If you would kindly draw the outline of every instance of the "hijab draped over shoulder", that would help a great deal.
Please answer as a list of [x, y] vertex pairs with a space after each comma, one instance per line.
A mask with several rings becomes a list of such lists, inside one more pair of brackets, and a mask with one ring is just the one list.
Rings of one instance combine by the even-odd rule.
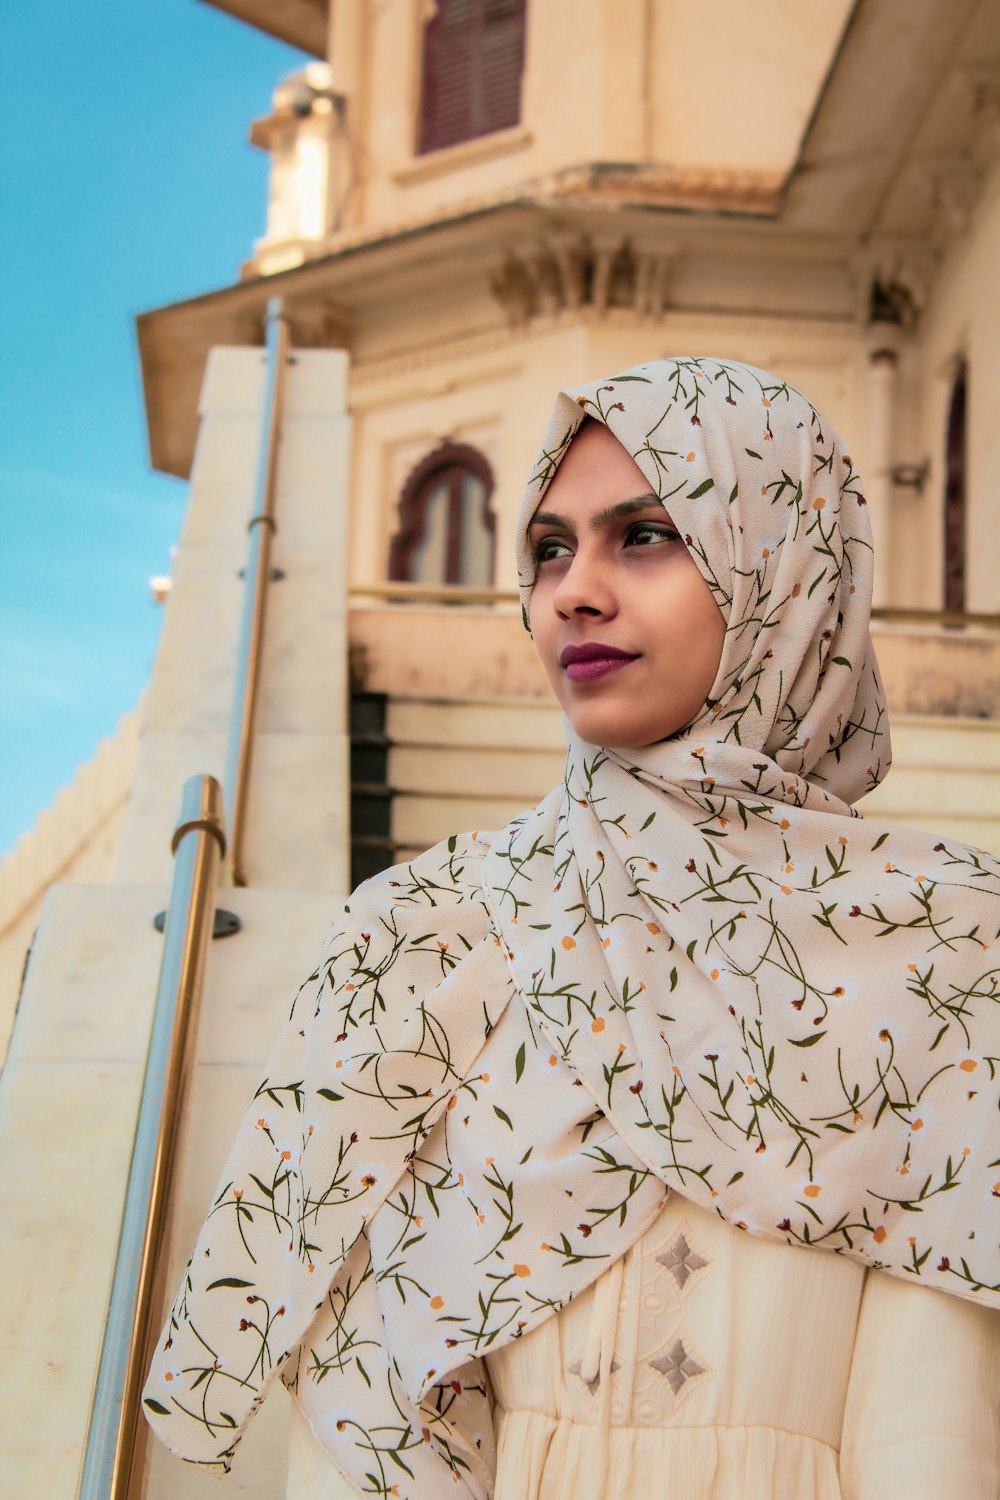
[[186, 1459], [225, 1468], [249, 1417], [278, 1372], [295, 1393], [318, 1439], [361, 1493], [422, 1499], [491, 1492], [494, 1450], [484, 1354], [538, 1326], [627, 1251], [675, 1189], [749, 1234], [838, 1254], [957, 1295], [1000, 1304], [998, 1117], [1000, 866], [987, 852], [857, 817], [851, 804], [885, 776], [890, 758], [886, 706], [869, 634], [872, 558], [865, 494], [853, 461], [810, 403], [782, 379], [734, 362], [689, 358], [653, 362], [559, 396], [521, 512], [518, 559], [525, 602], [534, 576], [526, 525], [584, 418], [602, 421], [632, 456], [673, 518], [728, 623], [718, 675], [701, 714], [676, 737], [638, 750], [608, 750], [570, 738], [563, 785], [496, 835], [459, 836], [358, 889], [298, 997], [241, 1128], [159, 1346], [143, 1401], [159, 1437]]

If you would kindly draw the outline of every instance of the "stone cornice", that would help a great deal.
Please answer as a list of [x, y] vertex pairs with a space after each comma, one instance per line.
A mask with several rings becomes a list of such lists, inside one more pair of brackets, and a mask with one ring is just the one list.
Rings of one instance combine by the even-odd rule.
[[[849, 241], [782, 230], [780, 223], [751, 216], [701, 214], [571, 194], [560, 198], [550, 190], [562, 177], [534, 185], [538, 193], [464, 209], [461, 213], [365, 239], [354, 237], [336, 250], [269, 276], [254, 276], [212, 293], [142, 314], [137, 320], [153, 465], [181, 476], [188, 473], [196, 437], [198, 392], [207, 351], [214, 345], [258, 343], [267, 298], [281, 295], [299, 347], [345, 346], [364, 357], [368, 325], [385, 330], [387, 309], [399, 307], [400, 353], [416, 341], [424, 348], [464, 333], [443, 315], [429, 337], [415, 339], [411, 313], [417, 306], [462, 306], [478, 332], [494, 337], [503, 326], [496, 305], [512, 330], [555, 317], [634, 316], [655, 321], [672, 305], [713, 307], [709, 285], [691, 280], [692, 269], [709, 264], [730, 290], [744, 265], [767, 264], [771, 278], [793, 270], [796, 284], [811, 284], [815, 267], [829, 286], [846, 276], [852, 248]], [[784, 291], [770, 298], [773, 312], [806, 313], [811, 301], [788, 302]], [[843, 315], [848, 299], [835, 297], [836, 306], [820, 303], [819, 312]], [[731, 305], [731, 316], [752, 309]]]
[[558, 201], [585, 201], [591, 203], [627, 203], [638, 207], [683, 209], [757, 216], [775, 214], [779, 208], [781, 193], [786, 181], [784, 173], [710, 167], [676, 168], [667, 165], [601, 163], [569, 168], [536, 185], [534, 192], [539, 202], [548, 197]]

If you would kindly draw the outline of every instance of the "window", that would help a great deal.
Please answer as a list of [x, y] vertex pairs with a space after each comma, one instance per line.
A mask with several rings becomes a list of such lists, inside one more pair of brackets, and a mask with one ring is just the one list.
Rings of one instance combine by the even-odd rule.
[[964, 360], [959, 366], [953, 380], [947, 422], [946, 453], [946, 475], [944, 505], [944, 608], [949, 611], [965, 611], [966, 534], [966, 418], [968, 373]]
[[424, 29], [422, 79], [418, 150], [421, 155], [517, 124], [520, 118], [520, 96], [524, 49], [525, 0], [436, 0], [436, 12]]
[[476, 587], [492, 587], [494, 574], [495, 518], [490, 502], [494, 484], [491, 468], [483, 456], [470, 446], [446, 442], [422, 461], [409, 476], [399, 502], [399, 528], [390, 545], [389, 572], [390, 580], [429, 584], [463, 584]]

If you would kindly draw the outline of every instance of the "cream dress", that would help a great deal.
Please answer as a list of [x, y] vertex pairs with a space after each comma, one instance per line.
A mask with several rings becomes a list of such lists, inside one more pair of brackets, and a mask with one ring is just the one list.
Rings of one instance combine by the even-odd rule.
[[[495, 1500], [908, 1500], [996, 1500], [1000, 1493], [1000, 1314], [934, 1290], [916, 1287], [833, 1254], [792, 1248], [754, 1238], [671, 1192], [658, 1219], [630, 1251], [560, 1315], [486, 1359], [496, 1404], [498, 1470]], [[294, 1407], [287, 1500], [353, 1500], [354, 1495]]]

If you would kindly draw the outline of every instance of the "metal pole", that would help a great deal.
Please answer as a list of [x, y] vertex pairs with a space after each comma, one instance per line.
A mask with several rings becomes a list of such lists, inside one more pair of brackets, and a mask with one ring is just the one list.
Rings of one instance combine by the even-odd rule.
[[221, 788], [212, 776], [194, 776], [185, 784], [181, 815], [171, 843], [176, 858], [152, 1028], [136, 1129], [111, 1294], [78, 1497], [82, 1500], [126, 1500], [132, 1474], [141, 1475], [147, 1430], [140, 1413], [140, 1398], [152, 1340], [160, 1314], [158, 1291], [183, 1100], [191, 1067], [207, 948], [212, 934], [219, 865], [225, 849]]
[[243, 862], [245, 827], [267, 593], [271, 578], [271, 539], [277, 527], [274, 514], [278, 449], [283, 409], [288, 340], [288, 329], [279, 297], [268, 301], [266, 320], [267, 366], [260, 451], [255, 486], [253, 512], [248, 527], [250, 539], [246, 569], [244, 599], [236, 669], [234, 699], [225, 777], [226, 823], [230, 838], [232, 884], [246, 884]]

